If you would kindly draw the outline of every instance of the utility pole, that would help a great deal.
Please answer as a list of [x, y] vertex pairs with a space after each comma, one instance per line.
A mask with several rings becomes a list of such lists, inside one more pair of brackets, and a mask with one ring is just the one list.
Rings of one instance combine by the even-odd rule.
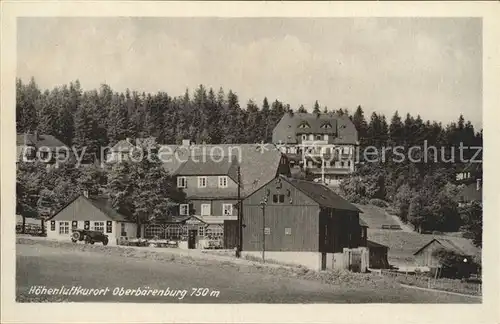
[[239, 258], [241, 257], [242, 245], [243, 242], [242, 237], [242, 227], [243, 229], [242, 217], [243, 209], [241, 197], [241, 171], [240, 166], [238, 166], [237, 173], [238, 187], [237, 191], [238, 209], [238, 240], [236, 252], [236, 257]]
[[265, 207], [267, 204], [267, 197], [264, 197], [262, 201], [261, 200], [262, 216], [262, 223], [263, 221], [262, 228], [262, 258], [264, 264], [265, 262], [265, 221]]

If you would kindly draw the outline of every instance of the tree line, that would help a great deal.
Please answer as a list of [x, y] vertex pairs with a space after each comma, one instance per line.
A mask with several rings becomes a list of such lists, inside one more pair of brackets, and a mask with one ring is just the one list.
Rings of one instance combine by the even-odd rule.
[[[51, 89], [41, 90], [33, 78], [27, 84], [18, 79], [16, 83], [16, 127], [18, 133], [52, 134], [66, 144], [78, 148], [86, 147], [86, 152], [99, 155], [101, 146], [110, 146], [125, 138], [155, 137], [158, 143], [180, 143], [184, 138], [199, 143], [244, 143], [271, 142], [273, 129], [285, 113], [294, 114], [294, 109], [290, 105], [278, 100], [269, 101], [267, 97], [259, 104], [251, 100], [244, 105], [240, 104], [237, 94], [231, 90], [220, 89], [216, 90], [201, 85], [192, 91], [186, 90], [182, 96], [172, 96], [166, 92], [148, 93], [127, 90], [123, 92], [114, 91], [109, 85], [103, 84], [97, 89], [83, 90], [78, 80]], [[392, 205], [401, 219], [414, 225], [417, 230], [454, 230], [467, 225], [465, 216], [457, 217], [459, 188], [454, 182], [455, 173], [466, 165], [459, 161], [446, 162], [439, 160], [435, 162], [431, 153], [430, 161], [412, 162], [407, 159], [399, 163], [392, 161], [389, 154], [387, 160], [374, 163], [360, 163], [355, 173], [341, 183], [341, 193], [352, 202], [367, 202], [374, 199], [382, 200]], [[352, 113], [346, 108], [330, 109], [314, 100], [312, 108], [314, 114], [331, 113], [347, 115], [353, 122], [358, 132], [361, 149], [371, 146], [380, 148], [394, 146], [410, 147], [422, 145], [426, 140], [428, 146], [444, 147], [447, 159], [452, 155], [450, 147], [467, 146], [482, 146], [482, 130], [476, 131], [470, 121], [466, 121], [461, 114], [456, 121], [445, 124], [409, 114], [401, 116], [397, 110], [389, 119], [383, 114], [374, 112], [367, 118], [362, 107], [358, 106]], [[65, 183], [81, 177], [59, 171], [61, 183], [50, 185], [52, 192], [69, 192], [70, 185]], [[45, 181], [31, 182], [28, 186], [40, 186], [38, 192], [47, 187]], [[85, 179], [102, 179], [97, 174], [89, 175], [84, 173], [97, 171], [81, 171]], [[115, 179], [113, 183], [117, 184], [117, 174], [123, 174], [115, 170], [115, 175], [104, 175], [103, 179]], [[33, 172], [34, 168], [22, 167], [18, 173]], [[469, 150], [465, 152], [465, 159], [470, 159], [475, 152]], [[295, 112], [308, 112], [302, 104]], [[132, 216], [134, 208], [124, 206]], [[66, 199], [60, 198], [61, 203]]]

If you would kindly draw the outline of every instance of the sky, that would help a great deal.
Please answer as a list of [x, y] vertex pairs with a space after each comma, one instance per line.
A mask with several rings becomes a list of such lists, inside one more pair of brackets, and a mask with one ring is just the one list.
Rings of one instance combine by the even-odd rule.
[[277, 99], [289, 104], [296, 110], [301, 104], [311, 111], [315, 100], [330, 109], [347, 108], [352, 111], [361, 104], [368, 119], [373, 111], [385, 114], [389, 119], [397, 109], [401, 115], [409, 113], [445, 123], [457, 120], [460, 113], [477, 128], [482, 127], [482, 23], [480, 18], [190, 18], [149, 17], [145, 18], [116, 17], [88, 18], [31, 17], [18, 19], [17, 57], [18, 77], [27, 82], [33, 76], [41, 88], [52, 88], [78, 79], [85, 90], [97, 88], [101, 83], [108, 83], [115, 91], [133, 90], [149, 92], [165, 91], [172, 96], [182, 95], [186, 88], [193, 89], [202, 84], [208, 87], [230, 89], [237, 94], [243, 107], [250, 98], [260, 104], [265, 96], [271, 101]]

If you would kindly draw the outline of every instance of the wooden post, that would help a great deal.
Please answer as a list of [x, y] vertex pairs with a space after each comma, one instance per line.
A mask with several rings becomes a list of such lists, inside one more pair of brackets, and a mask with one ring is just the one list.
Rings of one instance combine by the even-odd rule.
[[262, 219], [263, 223], [262, 230], [263, 237], [262, 238], [262, 259], [264, 264], [265, 262], [265, 203], [262, 208]]
[[242, 245], [242, 226], [243, 228], [242, 217], [243, 209], [241, 195], [241, 172], [240, 167], [239, 165], [237, 171], [238, 185], [237, 193], [238, 207], [238, 242], [236, 252], [236, 257], [239, 258], [241, 257]]

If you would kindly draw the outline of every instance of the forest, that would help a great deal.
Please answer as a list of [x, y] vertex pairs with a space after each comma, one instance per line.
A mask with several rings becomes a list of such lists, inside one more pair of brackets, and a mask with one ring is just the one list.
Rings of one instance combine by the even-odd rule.
[[[272, 130], [285, 113], [308, 112], [304, 105], [293, 107], [284, 102], [265, 98], [260, 102], [249, 101], [240, 105], [238, 95], [231, 90], [206, 88], [203, 84], [191, 91], [187, 88], [183, 95], [175, 96], [166, 92], [148, 93], [127, 90], [123, 92], [114, 91], [109, 85], [103, 84], [97, 89], [83, 90], [78, 80], [50, 89], [40, 89], [33, 77], [28, 83], [16, 80], [16, 133], [52, 134], [68, 145], [78, 148], [86, 147], [86, 152], [98, 155], [102, 146], [112, 145], [125, 138], [154, 137], [162, 144], [179, 144], [184, 138], [199, 143], [244, 143], [271, 142]], [[455, 183], [455, 173], [468, 165], [459, 161], [431, 160], [415, 163], [407, 160], [397, 163], [389, 160], [373, 163], [360, 163], [355, 173], [341, 183], [340, 193], [352, 202], [380, 201], [393, 207], [401, 219], [412, 224], [418, 230], [456, 231], [460, 229], [482, 226], [480, 206], [474, 205], [475, 210], [461, 210], [458, 206], [459, 185]], [[466, 146], [482, 147], [482, 130], [475, 130], [471, 122], [459, 115], [456, 120], [445, 124], [409, 114], [401, 115], [396, 111], [389, 118], [377, 111], [366, 117], [363, 107], [359, 106], [351, 110], [345, 107], [330, 108], [319, 104], [318, 100], [311, 100], [309, 110], [316, 114], [325, 113], [345, 114], [352, 120], [358, 131], [360, 147], [421, 146], [426, 141], [429, 146], [444, 147], [449, 156], [451, 147]], [[48, 196], [60, 206], [82, 187], [100, 185], [114, 188], [115, 200], [124, 201], [125, 194], [136, 195], [147, 186], [159, 196], [162, 189], [147, 183], [135, 190], [127, 189], [127, 181], [132, 181], [127, 170], [100, 170], [94, 169], [72, 170], [68, 165], [53, 172], [53, 176], [49, 176], [38, 166], [21, 165], [18, 170], [18, 206], [20, 197], [32, 197], [24, 199], [25, 210], [31, 210], [35, 200]], [[144, 204], [151, 207], [127, 206], [131, 218], [138, 219], [135, 209], [144, 210], [142, 220], [154, 204]], [[154, 176], [169, 179], [157, 167], [148, 166], [151, 174], [148, 179], [153, 183]], [[465, 151], [465, 157], [471, 158], [474, 151]], [[170, 195], [177, 196], [174, 188], [170, 188]], [[39, 180], [26, 181], [31, 178]], [[481, 160], [481, 154], [476, 159]]]

